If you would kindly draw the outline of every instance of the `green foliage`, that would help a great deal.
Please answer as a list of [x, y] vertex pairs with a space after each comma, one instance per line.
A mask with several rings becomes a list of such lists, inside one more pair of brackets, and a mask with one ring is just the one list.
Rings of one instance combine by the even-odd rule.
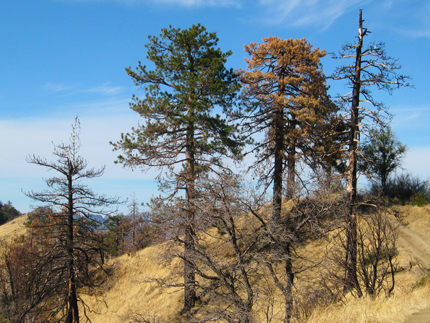
[[429, 202], [428, 195], [422, 192], [418, 192], [420, 193], [415, 194], [412, 199], [411, 205], [414, 206], [422, 207], [427, 205]]
[[[425, 202], [428, 203], [428, 199], [429, 185], [428, 181], [425, 181], [408, 173], [402, 174], [389, 179], [386, 184], [384, 195], [390, 199], [394, 200], [398, 200], [403, 203], [409, 202], [413, 202], [414, 197], [416, 197], [416, 205], [421, 204]], [[372, 194], [376, 195], [382, 192], [382, 187], [374, 182], [370, 190]]]
[[3, 204], [0, 200], [0, 225], [12, 220], [17, 217], [21, 215], [21, 211], [20, 213], [14, 206], [13, 208], [12, 202], [9, 201], [5, 204]]
[[376, 177], [380, 181], [382, 188], [385, 194], [387, 181], [390, 174], [401, 165], [402, 161], [407, 149], [407, 147], [399, 142], [389, 126], [378, 129], [374, 129], [370, 131], [371, 135], [370, 140], [361, 147], [361, 153], [363, 158], [359, 160], [359, 169], [366, 172], [366, 175], [370, 178]]
[[[195, 173], [207, 170], [210, 164], [221, 164], [221, 157], [227, 155], [229, 151], [235, 156], [239, 156], [243, 142], [234, 135], [235, 127], [229, 124], [219, 115], [213, 115], [214, 107], [228, 108], [233, 106], [239, 86], [236, 73], [232, 69], [228, 70], [224, 65], [231, 51], [224, 53], [216, 47], [218, 40], [215, 33], [208, 33], [202, 25], [195, 25], [188, 29], [162, 29], [161, 37], [149, 36], [147, 59], [155, 64], [155, 69], [150, 71], [140, 63], [134, 72], [131, 68], [125, 69], [137, 86], [142, 86], [145, 92], [144, 100], [134, 96], [130, 107], [144, 118], [144, 122], [138, 127], [132, 129], [132, 133], [124, 134], [119, 142], [112, 144], [115, 150], [122, 150], [125, 154], [118, 157], [118, 161], [128, 167], [146, 166], [169, 167], [178, 164], [184, 165], [183, 171]], [[193, 163], [186, 166], [183, 155], [188, 153], [187, 161]]]
[[[156, 65], [154, 70], [149, 70], [139, 62], [136, 71], [125, 69], [137, 86], [142, 86], [145, 92], [144, 100], [134, 96], [130, 107], [144, 118], [144, 122], [137, 127], [132, 129], [132, 133], [122, 134], [119, 142], [112, 144], [115, 150], [121, 150], [125, 154], [118, 156], [118, 162], [129, 168], [140, 167], [144, 168], [155, 167], [162, 170], [158, 177], [161, 190], [168, 193], [167, 198], [153, 199], [153, 206], [158, 206], [163, 203], [175, 203], [184, 196], [178, 192], [185, 190], [185, 202], [180, 201], [178, 216], [182, 221], [174, 221], [185, 233], [185, 253], [192, 253], [195, 246], [192, 235], [194, 230], [196, 183], [198, 177], [222, 166], [223, 158], [227, 156], [239, 159], [242, 147], [245, 143], [236, 133], [236, 127], [227, 123], [219, 114], [215, 115], [214, 110], [219, 107], [225, 110], [233, 106], [239, 86], [237, 74], [231, 69], [225, 69], [226, 60], [232, 52], [223, 53], [217, 46], [218, 39], [215, 33], [208, 33], [202, 25], [194, 25], [190, 28], [183, 30], [170, 27], [162, 30], [160, 37], [149, 36], [147, 59]], [[184, 261], [185, 304], [183, 314], [193, 308], [196, 297], [194, 289], [195, 283], [195, 268]]]
[[118, 255], [120, 251], [120, 248], [123, 244], [124, 239], [126, 235], [126, 228], [125, 224], [126, 220], [123, 215], [113, 215], [106, 218], [105, 224], [107, 228], [107, 232], [105, 237], [105, 241], [107, 252], [112, 255]]

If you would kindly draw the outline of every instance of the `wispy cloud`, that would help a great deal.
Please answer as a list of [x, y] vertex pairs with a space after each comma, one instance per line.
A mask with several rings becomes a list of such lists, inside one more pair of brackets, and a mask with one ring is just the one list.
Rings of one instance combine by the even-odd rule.
[[118, 86], [114, 86], [110, 85], [110, 82], [107, 82], [102, 85], [89, 88], [83, 88], [77, 85], [67, 85], [63, 83], [55, 83], [47, 82], [43, 87], [47, 92], [52, 93], [74, 94], [81, 93], [92, 93], [104, 95], [116, 95], [121, 93], [124, 91], [124, 87]]
[[320, 26], [323, 30], [327, 28], [338, 18], [351, 8], [355, 8], [358, 4], [362, 5], [370, 1], [350, 0], [304, 0], [289, 0], [285, 1], [273, 0], [260, 0], [260, 5], [265, 7], [267, 16], [266, 22], [272, 24], [277, 24], [286, 23], [292, 26], [302, 27], [314, 25]]
[[109, 83], [109, 81], [101, 86], [94, 87], [87, 90], [83, 90], [83, 92], [96, 93], [102, 94], [105, 95], [115, 95], [120, 93], [124, 91], [124, 88], [119, 86], [110, 86]]
[[52, 83], [48, 82], [43, 86], [46, 91], [53, 93], [68, 91], [73, 89], [73, 87], [71, 86], [66, 85], [62, 83]]

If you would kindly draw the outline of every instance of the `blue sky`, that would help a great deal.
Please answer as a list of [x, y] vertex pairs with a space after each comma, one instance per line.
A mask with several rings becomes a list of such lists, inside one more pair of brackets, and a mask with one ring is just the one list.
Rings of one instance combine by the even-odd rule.
[[[430, 177], [430, 104], [428, 99], [430, 67], [428, 56], [430, 49], [430, 1], [417, 0], [365, 1], [343, 0], [93, 0], [16, 0], [0, 2], [0, 200], [5, 202], [9, 200], [22, 212], [29, 211], [31, 202], [21, 191], [45, 189], [42, 179], [53, 175], [42, 168], [25, 162], [25, 157], [30, 154], [51, 158], [52, 143], [67, 142], [75, 115], [81, 119], [82, 155], [95, 167], [106, 165], [106, 172], [103, 178], [90, 181], [88, 185], [98, 192], [128, 198], [135, 192], [138, 202], [148, 202], [157, 189], [153, 179], [157, 173], [154, 169], [145, 172], [126, 170], [114, 163], [117, 153], [112, 151], [108, 141], [116, 141], [140, 121], [138, 115], [128, 107], [132, 94], [143, 96], [142, 91], [135, 87], [123, 69], [136, 66], [139, 60], [145, 64], [147, 35], [159, 35], [161, 29], [169, 26], [185, 28], [201, 22], [210, 32], [216, 31], [220, 40], [219, 45], [224, 51], [232, 50], [233, 54], [228, 61], [228, 67], [245, 68], [243, 45], [252, 42], [261, 42], [263, 37], [276, 36], [283, 38], [305, 38], [316, 47], [332, 52], [338, 51], [345, 42], [354, 42], [357, 32], [358, 10], [363, 9], [364, 25], [372, 32], [365, 42], [385, 41], [388, 55], [398, 58], [403, 73], [412, 77], [415, 88], [395, 91], [392, 96], [375, 91], [374, 96], [387, 104], [394, 115], [392, 127], [399, 139], [409, 147], [403, 167], [426, 180]], [[322, 60], [325, 74], [330, 74], [339, 62], [327, 57]], [[332, 84], [332, 95], [350, 91], [340, 83]]]

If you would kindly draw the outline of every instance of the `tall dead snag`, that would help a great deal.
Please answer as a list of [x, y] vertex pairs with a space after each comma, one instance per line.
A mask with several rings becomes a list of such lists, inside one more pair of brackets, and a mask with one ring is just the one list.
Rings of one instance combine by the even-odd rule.
[[[25, 193], [27, 196], [52, 208], [53, 215], [42, 227], [48, 243], [44, 254], [46, 270], [47, 279], [51, 282], [55, 282], [55, 286], [51, 286], [51, 294], [47, 295], [56, 304], [56, 308], [50, 312], [50, 322], [58, 322], [75, 323], [79, 322], [79, 298], [77, 288], [81, 286], [92, 286], [91, 270], [102, 265], [97, 248], [90, 238], [93, 232], [95, 220], [94, 215], [109, 215], [115, 210], [110, 208], [119, 202], [118, 198], [110, 198], [95, 193], [84, 184], [81, 180], [96, 178], [103, 175], [104, 167], [87, 169], [87, 161], [79, 155], [80, 145], [79, 133], [80, 127], [79, 120], [76, 118], [69, 144], [55, 144], [53, 154], [58, 160], [52, 161], [33, 155], [28, 157], [27, 162], [58, 172], [59, 176], [44, 180], [50, 189], [40, 192], [32, 191]], [[44, 300], [46, 306], [50, 303]]]
[[[167, 195], [164, 202], [184, 200], [177, 204], [182, 206], [182, 211], [178, 223], [182, 223], [182, 232], [185, 236], [184, 245], [185, 258], [191, 258], [194, 253], [195, 217], [196, 181], [198, 177], [221, 165], [221, 158], [228, 156], [237, 156], [243, 143], [237, 140], [234, 135], [235, 129], [213, 111], [215, 107], [229, 108], [233, 105], [239, 86], [236, 73], [225, 68], [226, 59], [232, 52], [222, 52], [217, 46], [218, 39], [215, 33], [208, 33], [202, 25], [196, 25], [184, 30], [171, 28], [162, 30], [161, 38], [149, 37], [147, 58], [155, 65], [155, 70], [150, 71], [139, 63], [137, 73], [127, 68], [127, 73], [131, 76], [137, 86], [143, 86], [146, 93], [144, 99], [135, 98], [130, 107], [144, 118], [144, 123], [133, 129], [131, 134], [122, 134], [121, 140], [113, 145], [115, 150], [122, 150], [124, 154], [118, 157], [118, 161], [126, 167], [158, 168], [162, 171], [158, 177], [161, 187]], [[188, 312], [194, 305], [196, 298], [194, 268], [184, 260], [184, 289], [185, 293], [183, 313]]]
[[348, 125], [349, 130], [348, 147], [348, 164], [346, 172], [347, 184], [347, 191], [350, 203], [349, 210], [346, 220], [346, 228], [347, 242], [344, 293], [355, 289], [358, 296], [363, 296], [357, 278], [357, 163], [360, 135], [363, 131], [363, 119], [367, 118], [371, 122], [382, 123], [382, 113], [386, 112], [383, 104], [374, 100], [370, 88], [374, 86], [381, 90], [385, 90], [391, 93], [394, 88], [410, 85], [405, 81], [409, 78], [396, 72], [401, 66], [397, 65], [396, 60], [386, 55], [383, 43], [372, 44], [366, 49], [363, 45], [364, 37], [371, 33], [363, 25], [362, 13], [360, 9], [359, 16], [358, 41], [355, 45], [345, 44], [339, 54], [333, 57], [337, 59], [353, 59], [352, 64], [338, 67], [332, 76], [336, 80], [347, 80], [352, 89], [351, 93], [341, 97], [342, 104], [349, 107]]
[[296, 183], [296, 162], [312, 153], [313, 135], [334, 106], [330, 104], [327, 96], [325, 79], [319, 59], [324, 56], [326, 52], [313, 48], [305, 39], [297, 40], [289, 39], [285, 40], [274, 37], [264, 38], [262, 44], [251, 43], [245, 46], [245, 50], [251, 57], [245, 61], [249, 64], [246, 70], [242, 71], [241, 81], [244, 85], [241, 96], [243, 108], [237, 116], [241, 121], [245, 132], [251, 136], [258, 133], [265, 133], [264, 139], [253, 148], [258, 158], [252, 167], [257, 170], [260, 181], [266, 188], [273, 184], [273, 207], [272, 216], [273, 224], [272, 229], [281, 231], [272, 235], [277, 241], [273, 244], [285, 254], [286, 283], [282, 290], [285, 296], [286, 306], [286, 322], [288, 322], [292, 312], [292, 290], [294, 274], [291, 256], [292, 249], [291, 240], [282, 238], [284, 220], [281, 215], [282, 200], [284, 185], [284, 172], [287, 171], [286, 182], [286, 192], [287, 199], [291, 199], [295, 195]]

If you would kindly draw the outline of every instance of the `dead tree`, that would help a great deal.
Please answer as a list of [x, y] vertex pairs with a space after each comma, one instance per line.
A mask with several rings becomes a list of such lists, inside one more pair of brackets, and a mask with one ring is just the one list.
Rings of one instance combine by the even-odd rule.
[[393, 89], [402, 86], [410, 86], [407, 82], [408, 77], [396, 72], [401, 66], [397, 65], [396, 60], [386, 55], [383, 43], [373, 43], [368, 48], [364, 47], [364, 38], [371, 32], [363, 27], [362, 10], [359, 14], [358, 39], [357, 44], [345, 44], [339, 54], [332, 56], [337, 59], [351, 59], [353, 63], [337, 67], [331, 78], [337, 80], [347, 80], [352, 89], [352, 92], [340, 98], [342, 105], [349, 106], [348, 113], [348, 125], [349, 137], [346, 144], [348, 148], [348, 164], [346, 172], [347, 184], [347, 191], [349, 199], [349, 210], [345, 220], [347, 237], [345, 279], [344, 289], [345, 293], [355, 288], [358, 296], [363, 296], [357, 278], [357, 170], [358, 151], [360, 140], [360, 134], [364, 131], [363, 122], [371, 122], [382, 123], [386, 107], [380, 102], [375, 101], [369, 88], [374, 87], [381, 90], [385, 90], [391, 93]]
[[44, 158], [33, 155], [27, 158], [27, 162], [44, 167], [57, 173], [58, 176], [45, 179], [48, 189], [41, 192], [31, 191], [24, 193], [29, 197], [50, 207], [54, 215], [39, 227], [39, 232], [45, 235], [45, 240], [48, 241], [46, 251], [43, 255], [46, 259], [46, 274], [51, 281], [55, 282], [55, 287], [47, 297], [56, 304], [56, 309], [50, 313], [50, 319], [56, 322], [77, 323], [80, 317], [78, 304], [80, 300], [78, 293], [78, 286], [93, 286], [92, 270], [102, 266], [99, 252], [97, 242], [102, 242], [93, 239], [94, 227], [97, 223], [96, 215], [108, 215], [113, 213], [116, 209], [112, 207], [119, 203], [119, 199], [96, 194], [81, 181], [102, 176], [105, 168], [87, 168], [87, 161], [79, 155], [80, 145], [79, 133], [81, 125], [76, 117], [69, 143], [54, 145], [53, 155], [56, 157], [56, 161], [49, 161]]

